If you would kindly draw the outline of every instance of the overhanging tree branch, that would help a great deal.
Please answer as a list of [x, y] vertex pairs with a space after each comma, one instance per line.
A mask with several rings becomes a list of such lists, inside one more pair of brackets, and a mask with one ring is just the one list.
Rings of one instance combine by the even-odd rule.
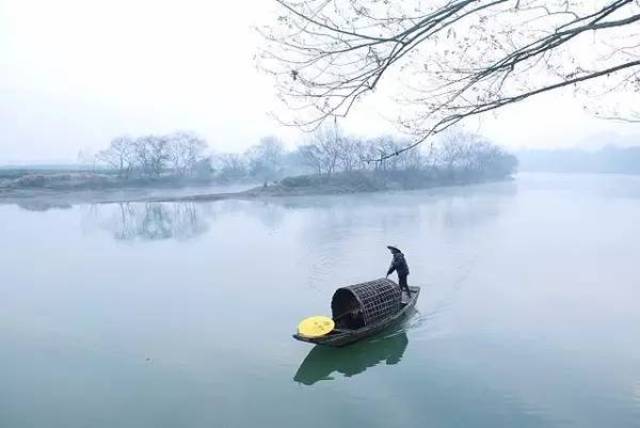
[[276, 0], [283, 8], [284, 15], [274, 24], [261, 29], [266, 41], [259, 65], [274, 76], [277, 88], [287, 108], [281, 115], [282, 123], [314, 129], [329, 117], [345, 117], [364, 96], [379, 88], [398, 94], [406, 108], [400, 113], [399, 124], [416, 134], [416, 140], [407, 149], [417, 146], [430, 136], [467, 117], [482, 114], [542, 93], [570, 86], [586, 87], [596, 80], [606, 87], [611, 84], [604, 76], [626, 69], [633, 74], [615, 90], [637, 92], [639, 84], [636, 59], [640, 58], [640, 5], [634, 0], [602, 0], [590, 2], [558, 0], [452, 0], [379, 2], [375, 0]]

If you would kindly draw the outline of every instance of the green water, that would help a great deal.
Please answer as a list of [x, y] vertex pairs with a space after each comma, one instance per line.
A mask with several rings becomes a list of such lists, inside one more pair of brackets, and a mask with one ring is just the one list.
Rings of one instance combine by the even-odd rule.
[[[513, 182], [426, 191], [368, 195], [188, 204], [79, 205], [69, 209], [31, 211], [12, 205], [0, 205], [0, 428], [155, 427], [640, 427], [640, 177], [525, 175]], [[367, 342], [337, 350], [316, 348], [290, 339], [300, 318], [329, 312], [330, 295], [337, 286], [383, 277], [390, 259], [384, 245], [393, 243], [404, 250], [411, 268], [410, 284], [424, 287], [415, 312], [403, 325]]]

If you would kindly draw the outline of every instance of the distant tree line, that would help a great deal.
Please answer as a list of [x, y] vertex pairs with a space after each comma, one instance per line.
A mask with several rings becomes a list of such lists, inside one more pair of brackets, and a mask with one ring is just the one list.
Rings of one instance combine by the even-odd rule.
[[[433, 171], [451, 175], [457, 174], [506, 176], [516, 171], [517, 159], [498, 146], [478, 135], [458, 130], [443, 133], [435, 144], [427, 148], [421, 148], [409, 151], [403, 151], [409, 142], [404, 139], [391, 136], [364, 139], [343, 135], [339, 128], [324, 125], [314, 133], [305, 144], [298, 148], [297, 153], [301, 162], [319, 175], [331, 176], [337, 172], [372, 171], [377, 173]], [[388, 154], [398, 154], [389, 158]]]
[[[362, 138], [345, 134], [339, 126], [324, 125], [308, 136], [295, 150], [287, 150], [282, 141], [272, 136], [266, 137], [243, 153], [218, 153], [210, 151], [205, 140], [189, 132], [177, 132], [161, 136], [149, 135], [136, 138], [123, 136], [113, 139], [109, 146], [96, 155], [95, 160], [124, 179], [135, 177], [196, 177], [228, 182], [250, 181], [267, 183], [279, 180], [287, 176], [304, 175], [330, 176], [365, 171], [376, 174], [413, 173], [437, 173], [441, 176], [487, 176], [504, 177], [513, 173], [517, 165], [517, 159], [498, 146], [478, 135], [457, 130], [444, 133], [432, 146], [408, 151], [401, 150], [409, 143], [404, 139], [394, 136], [382, 136], [374, 138]], [[388, 157], [389, 153], [398, 155]]]
[[204, 153], [207, 147], [206, 141], [189, 132], [176, 132], [168, 135], [149, 135], [136, 138], [125, 136], [118, 137], [112, 140], [109, 147], [99, 152], [96, 156], [96, 160], [116, 172], [120, 176], [125, 179], [134, 176], [158, 177], [164, 174], [170, 173], [177, 176], [191, 176], [200, 168], [207, 168], [208, 160]]

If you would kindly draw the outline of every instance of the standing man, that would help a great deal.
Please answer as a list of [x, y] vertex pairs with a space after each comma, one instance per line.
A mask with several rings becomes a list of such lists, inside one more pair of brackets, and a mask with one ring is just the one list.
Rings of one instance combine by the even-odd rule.
[[403, 253], [397, 248], [392, 246], [387, 246], [391, 253], [393, 257], [392, 261], [387, 273], [387, 277], [396, 270], [398, 277], [398, 281], [401, 291], [406, 291], [408, 296], [410, 297], [411, 293], [407, 283], [407, 277], [409, 274], [409, 269]]

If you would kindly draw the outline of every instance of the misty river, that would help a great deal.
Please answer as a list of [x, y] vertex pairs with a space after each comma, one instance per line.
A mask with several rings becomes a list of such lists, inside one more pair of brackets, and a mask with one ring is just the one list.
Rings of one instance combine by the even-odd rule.
[[[521, 174], [514, 181], [406, 192], [200, 203], [145, 203], [77, 205], [67, 209], [36, 210], [0, 204], [0, 426], [9, 428], [142, 427], [565, 427], [640, 427], [640, 176]], [[330, 314], [330, 298], [336, 287], [385, 276], [390, 259], [386, 244], [398, 245], [405, 253], [411, 269], [409, 284], [423, 286], [416, 312], [404, 324], [370, 340], [340, 349], [318, 349], [290, 338], [300, 320], [309, 315]]]

